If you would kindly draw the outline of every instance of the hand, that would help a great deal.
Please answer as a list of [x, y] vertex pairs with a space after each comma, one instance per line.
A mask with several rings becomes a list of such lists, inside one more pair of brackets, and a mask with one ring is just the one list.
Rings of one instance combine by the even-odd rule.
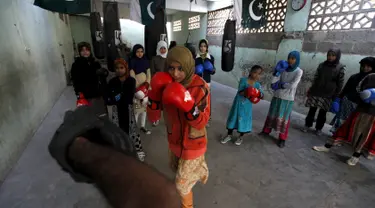
[[275, 68], [274, 67], [274, 71], [273, 75], [277, 77], [281, 75], [281, 73], [285, 71], [289, 66], [288, 62], [284, 60], [280, 60], [277, 64]]
[[214, 71], [214, 67], [210, 60], [208, 60], [206, 59], [203, 64], [204, 70], [206, 71], [213, 72]]
[[291, 85], [292, 84], [287, 83], [283, 83], [282, 85], [281, 83], [281, 88], [284, 89], [290, 89]]
[[367, 89], [359, 93], [361, 99], [366, 103], [371, 103], [375, 101], [375, 88], [369, 88], [371, 89]]
[[115, 100], [116, 102], [120, 100], [121, 98], [121, 93], [120, 93], [115, 96]]
[[195, 106], [195, 101], [191, 96], [188, 90], [186, 90], [184, 86], [179, 83], [175, 82], [173, 82], [166, 87], [163, 93], [163, 97], [162, 98], [164, 104], [168, 105], [172, 105], [176, 107], [184, 112], [190, 112]]
[[204, 68], [202, 64], [198, 64], [200, 65], [195, 66], [195, 74], [200, 75], [202, 75], [204, 70]]
[[84, 137], [90, 141], [99, 144], [104, 144], [135, 158], [136, 158], [136, 152], [132, 141], [129, 136], [104, 116], [97, 115], [95, 108], [85, 106], [78, 108], [74, 111], [67, 111], [65, 114], [64, 120], [55, 133], [48, 147], [51, 156], [57, 161], [60, 166], [72, 176], [72, 178], [79, 182], [86, 182], [90, 180], [87, 177], [76, 171], [68, 159], [68, 150], [77, 137]]
[[260, 95], [260, 91], [258, 89], [251, 86], [249, 87], [245, 90], [245, 94], [247, 98], [258, 98]]
[[261, 99], [257, 97], [254, 97], [250, 98], [250, 101], [254, 104], [255, 104], [259, 103]]
[[341, 100], [340, 98], [336, 98], [332, 103], [330, 111], [335, 114], [337, 114], [339, 112], [340, 108], [340, 104]]
[[163, 92], [165, 87], [169, 84], [173, 82], [173, 78], [171, 77], [169, 73], [165, 72], [157, 72], [151, 80], [151, 89], [148, 94], [151, 102], [159, 102], [161, 101]]
[[280, 89], [283, 87], [280, 87], [284, 84], [282, 82], [278, 81], [276, 82], [272, 84], [271, 83], [271, 88], [275, 91]]

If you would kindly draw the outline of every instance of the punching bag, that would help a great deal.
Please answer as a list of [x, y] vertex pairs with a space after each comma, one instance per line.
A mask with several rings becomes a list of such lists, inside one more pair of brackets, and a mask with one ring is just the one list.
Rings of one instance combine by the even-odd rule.
[[101, 20], [101, 17], [99, 12], [94, 12], [90, 13], [90, 26], [92, 42], [93, 46], [93, 50], [94, 54], [97, 59], [104, 59], [105, 57], [105, 44], [103, 36], [103, 28]]
[[106, 53], [108, 70], [109, 70], [113, 72], [115, 71], [114, 64], [115, 59], [119, 58], [119, 54], [117, 49], [117, 45], [119, 45], [121, 41], [121, 31], [118, 10], [118, 3], [116, 2], [103, 2], [104, 25], [104, 36], [106, 49]]
[[222, 48], [222, 60], [221, 64], [222, 68], [223, 71], [228, 72], [232, 71], [234, 66], [235, 53], [236, 35], [236, 22], [237, 21], [228, 19], [225, 24], [223, 37]]
[[155, 14], [155, 18], [153, 22], [149, 25], [145, 25], [145, 50], [147, 58], [151, 61], [152, 57], [156, 55], [157, 45], [157, 43], [161, 40], [161, 36], [162, 34], [166, 34], [166, 29], [165, 12], [163, 8], [157, 8]]

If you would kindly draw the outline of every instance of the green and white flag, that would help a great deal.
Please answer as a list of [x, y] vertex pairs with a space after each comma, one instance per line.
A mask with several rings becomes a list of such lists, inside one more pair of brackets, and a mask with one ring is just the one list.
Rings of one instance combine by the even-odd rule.
[[255, 29], [261, 28], [261, 27], [266, 25], [266, 7], [267, 1], [265, 0], [243, 0], [242, 5], [242, 18], [241, 25], [245, 28], [257, 28]]
[[165, 9], [165, 0], [139, 0], [140, 4], [141, 14], [142, 24], [147, 25], [151, 25], [152, 23], [155, 19], [155, 14], [158, 8], [163, 9]]
[[67, 14], [79, 14], [90, 13], [91, 11], [91, 0], [34, 0], [34, 5], [50, 11], [55, 12]]

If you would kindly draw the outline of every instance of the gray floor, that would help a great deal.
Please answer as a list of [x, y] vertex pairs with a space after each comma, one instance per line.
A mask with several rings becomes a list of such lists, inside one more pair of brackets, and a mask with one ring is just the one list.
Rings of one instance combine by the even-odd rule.
[[[237, 147], [232, 144], [222, 146], [218, 141], [225, 132], [226, 117], [236, 91], [228, 87], [215, 83], [212, 88], [213, 94], [212, 124], [209, 130], [209, 138], [207, 160], [210, 171], [209, 183], [205, 185], [197, 185], [194, 189], [196, 207], [207, 208], [215, 207], [219, 208], [233, 208], [238, 207], [249, 208], [318, 208], [325, 207], [334, 208], [373, 207], [375, 203], [375, 167], [374, 162], [361, 159], [360, 164], [354, 167], [350, 167], [343, 162], [351, 155], [349, 147], [336, 148], [330, 153], [318, 153], [311, 150], [312, 145], [324, 143], [326, 137], [319, 138], [311, 133], [304, 134], [297, 129], [303, 125], [303, 116], [299, 114], [293, 114], [289, 138], [286, 148], [280, 149], [276, 146], [272, 137], [267, 138], [261, 137], [255, 134], [261, 130], [270, 103], [264, 101], [254, 106], [254, 133], [247, 136], [242, 146]], [[32, 139], [22, 156], [0, 188], [0, 208], [100, 208], [107, 207], [106, 203], [95, 188], [90, 185], [74, 183], [57, 165], [48, 154], [47, 145], [55, 130], [60, 123], [65, 110], [74, 107], [75, 97], [71, 88], [67, 88]], [[154, 166], [169, 177], [173, 176], [167, 166], [167, 144], [165, 130], [162, 125], [153, 129], [152, 135], [142, 137], [144, 145], [148, 155], [147, 162]]]

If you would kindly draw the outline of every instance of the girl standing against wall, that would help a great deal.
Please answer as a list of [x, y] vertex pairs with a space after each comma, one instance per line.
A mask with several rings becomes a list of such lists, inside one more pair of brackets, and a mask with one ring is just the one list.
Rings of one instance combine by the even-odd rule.
[[297, 51], [291, 51], [288, 56], [288, 62], [289, 66], [285, 71], [281, 73], [279, 77], [274, 77], [273, 81], [271, 86], [274, 91], [274, 95], [271, 102], [269, 110], [263, 129], [262, 134], [269, 135], [273, 129], [279, 132], [279, 138], [278, 145], [281, 149], [285, 146], [285, 142], [288, 136], [288, 131], [290, 123], [290, 117], [295, 97], [297, 87], [301, 79], [303, 72], [299, 67], [300, 61], [300, 53]]
[[341, 53], [339, 49], [330, 49], [327, 54], [327, 60], [319, 65], [315, 75], [314, 80], [310, 89], [308, 93], [308, 98], [306, 102], [306, 107], [310, 108], [307, 116], [305, 120], [305, 127], [301, 130], [306, 133], [313, 124], [314, 120], [317, 109], [319, 109], [318, 117], [317, 118], [315, 127], [317, 135], [321, 135], [321, 131], [326, 121], [326, 113], [330, 110], [332, 101], [338, 98], [339, 94], [342, 89], [344, 82], [345, 70], [344, 65], [340, 64]]

